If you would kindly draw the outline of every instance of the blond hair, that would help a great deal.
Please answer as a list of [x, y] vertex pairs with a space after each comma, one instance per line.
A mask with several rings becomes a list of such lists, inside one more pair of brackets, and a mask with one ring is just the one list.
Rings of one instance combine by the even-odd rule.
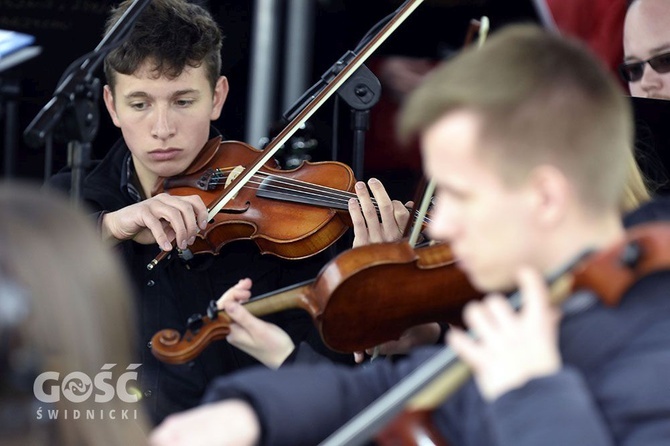
[[631, 152], [628, 175], [625, 189], [624, 189], [619, 206], [622, 214], [627, 213], [636, 209], [642, 204], [650, 200], [651, 196], [648, 185], [648, 181], [639, 167], [634, 155]]
[[494, 34], [481, 49], [468, 49], [433, 71], [426, 81], [411, 95], [401, 112], [399, 130], [401, 138], [405, 140], [426, 129], [447, 113], [460, 109], [473, 110], [483, 119], [479, 150], [482, 158], [497, 168], [503, 179], [510, 184], [522, 181], [535, 166], [548, 163], [556, 166], [570, 179], [584, 205], [597, 209], [618, 206], [625, 186], [630, 153], [633, 143], [633, 124], [631, 107], [611, 75], [581, 43], [551, 34], [533, 25], [512, 25]]

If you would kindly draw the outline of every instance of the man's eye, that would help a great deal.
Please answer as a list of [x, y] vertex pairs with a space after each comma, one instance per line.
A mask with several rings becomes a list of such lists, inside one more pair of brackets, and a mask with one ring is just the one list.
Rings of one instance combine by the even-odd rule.
[[130, 107], [136, 110], [143, 110], [146, 108], [147, 104], [144, 102], [139, 102], [137, 103], [132, 103], [131, 102]]
[[181, 107], [187, 107], [193, 104], [194, 102], [193, 100], [189, 99], [180, 99], [176, 101], [176, 104]]

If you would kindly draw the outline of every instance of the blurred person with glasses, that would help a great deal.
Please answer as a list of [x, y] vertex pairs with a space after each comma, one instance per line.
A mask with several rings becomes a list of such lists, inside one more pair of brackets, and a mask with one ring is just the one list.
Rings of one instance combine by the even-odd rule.
[[631, 96], [670, 100], [670, 26], [670, 3], [666, 0], [633, 0], [629, 3], [624, 25], [624, 61], [619, 68], [620, 73], [629, 86]]

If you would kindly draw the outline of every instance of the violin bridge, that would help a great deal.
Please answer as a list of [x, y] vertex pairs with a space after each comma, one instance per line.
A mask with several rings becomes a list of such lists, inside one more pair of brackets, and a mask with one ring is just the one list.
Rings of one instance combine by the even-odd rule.
[[[242, 166], [238, 166], [234, 168], [233, 168], [231, 172], [228, 175], [226, 180], [225, 187], [226, 188], [243, 172], [245, 168]], [[234, 195], [234, 196], [230, 198], [236, 198], [236, 195]]]

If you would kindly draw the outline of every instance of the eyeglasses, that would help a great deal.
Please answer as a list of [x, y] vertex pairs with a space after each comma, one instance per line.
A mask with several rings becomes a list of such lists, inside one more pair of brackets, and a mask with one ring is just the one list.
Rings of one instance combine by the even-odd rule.
[[628, 82], [637, 82], [642, 78], [645, 64], [649, 64], [653, 70], [660, 74], [662, 74], [670, 72], [670, 52], [660, 54], [644, 61], [629, 63], [622, 63], [619, 67], [619, 71], [623, 79]]

